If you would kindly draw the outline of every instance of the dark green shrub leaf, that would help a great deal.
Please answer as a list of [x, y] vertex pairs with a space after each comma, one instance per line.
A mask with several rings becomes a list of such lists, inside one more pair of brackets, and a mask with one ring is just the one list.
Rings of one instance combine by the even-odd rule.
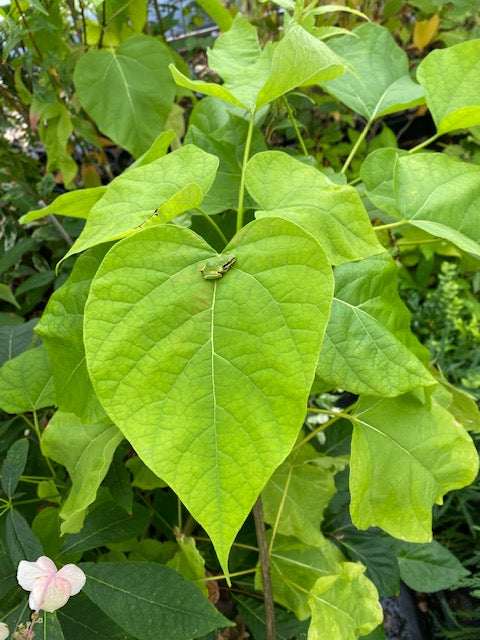
[[83, 590], [86, 595], [111, 618], [128, 632], [140, 640], [182, 640], [201, 636], [213, 629], [233, 625], [220, 614], [200, 592], [196, 586], [178, 575], [175, 571], [157, 563], [84, 563], [79, 565], [88, 578]]
[[24, 438], [12, 444], [8, 450], [7, 455], [3, 463], [1, 473], [1, 484], [4, 492], [9, 499], [13, 496], [17, 487], [20, 477], [24, 470], [27, 461], [29, 445], [28, 439]]

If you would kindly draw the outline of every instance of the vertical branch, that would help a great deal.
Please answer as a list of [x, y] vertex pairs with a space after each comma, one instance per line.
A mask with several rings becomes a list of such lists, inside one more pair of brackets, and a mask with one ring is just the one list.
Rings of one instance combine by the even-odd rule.
[[259, 497], [253, 507], [252, 512], [254, 520], [257, 540], [259, 549], [260, 564], [262, 577], [264, 598], [265, 610], [266, 640], [275, 640], [276, 636], [275, 629], [275, 620], [273, 594], [270, 571], [270, 567], [269, 552], [266, 539], [265, 526], [261, 497]]
[[97, 47], [98, 49], [102, 49], [104, 32], [106, 28], [106, 4], [107, 0], [104, 0], [102, 6], [102, 17], [100, 35]]

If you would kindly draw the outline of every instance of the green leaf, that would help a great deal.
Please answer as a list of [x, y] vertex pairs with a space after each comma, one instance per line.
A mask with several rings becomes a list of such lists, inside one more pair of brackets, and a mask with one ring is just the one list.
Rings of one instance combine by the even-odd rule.
[[42, 452], [48, 457], [65, 466], [69, 474], [72, 484], [72, 488], [59, 514], [64, 521], [61, 527], [61, 533], [77, 533], [81, 529], [86, 513], [87, 507], [94, 502], [99, 487], [107, 472], [115, 450], [123, 438], [118, 429], [110, 422], [96, 424], [84, 425], [78, 417], [73, 414], [63, 413], [58, 410], [49, 423], [42, 437]]
[[0, 282], [0, 300], [4, 300], [14, 306], [18, 309], [20, 309], [20, 306], [17, 301], [13, 293], [8, 285], [2, 284]]
[[33, 330], [39, 320], [35, 318], [26, 322], [16, 325], [0, 326], [0, 366], [8, 360], [12, 359], [19, 355], [24, 351], [35, 346], [40, 341], [35, 335]]
[[40, 346], [34, 349], [29, 349], [18, 356], [4, 363], [0, 370], [0, 407], [8, 413], [20, 413], [34, 411], [55, 404], [55, 398], [53, 380], [48, 355], [44, 347]]
[[167, 130], [159, 134], [148, 150], [144, 153], [134, 162], [125, 169], [125, 171], [130, 171], [138, 167], [146, 165], [165, 156], [166, 155], [171, 144], [174, 140], [177, 134], [172, 130]]
[[39, 117], [39, 132], [40, 138], [45, 146], [47, 154], [47, 163], [46, 170], [52, 172], [57, 170], [61, 172], [63, 181], [67, 188], [73, 188], [73, 180], [77, 173], [78, 168], [71, 156], [68, 150], [68, 143], [73, 130], [70, 112], [63, 103], [56, 101], [53, 104], [48, 101], [39, 104], [34, 98], [31, 108], [31, 112]]
[[231, 14], [222, 3], [221, 0], [197, 0], [197, 2], [202, 8], [218, 25], [220, 30], [224, 32], [231, 28], [232, 20], [232, 16]]
[[177, 539], [178, 548], [173, 558], [165, 564], [174, 570], [188, 580], [194, 583], [204, 595], [208, 597], [208, 592], [205, 581], [205, 561], [196, 547], [194, 538], [186, 537], [182, 534]]
[[271, 102], [299, 86], [309, 86], [328, 81], [341, 75], [345, 72], [345, 65], [343, 60], [339, 57], [325, 44], [308, 33], [305, 29], [296, 25], [289, 29], [286, 35], [277, 45], [274, 50], [268, 79], [259, 93], [256, 104], [257, 109]]
[[112, 49], [91, 50], [81, 57], [76, 66], [73, 78], [76, 91], [82, 105], [98, 126], [100, 130], [137, 158], [148, 149], [164, 126], [172, 106], [175, 94], [175, 86], [168, 71], [168, 64], [173, 60], [167, 46], [154, 38], [144, 35], [137, 35], [123, 41], [116, 51]]
[[80, 189], [62, 194], [55, 199], [51, 204], [44, 208], [30, 211], [19, 219], [21, 224], [31, 222], [43, 218], [50, 214], [81, 218], [87, 218], [90, 210], [103, 195], [108, 187], [102, 186], [89, 189]]
[[480, 167], [474, 164], [458, 161], [445, 154], [437, 153], [422, 153], [399, 158], [395, 166], [394, 177], [394, 190], [400, 217], [431, 234], [448, 240], [465, 251], [480, 257], [480, 226], [478, 222], [478, 209], [480, 205]]
[[60, 520], [58, 507], [48, 506], [37, 513], [32, 522], [32, 530], [39, 540], [42, 545], [45, 555], [51, 558], [55, 558], [59, 555], [62, 542], [60, 531]]
[[68, 640], [134, 640], [134, 636], [128, 634], [81, 592], [74, 597], [70, 598], [66, 605], [57, 611], [57, 615], [62, 627], [63, 633]]
[[10, 509], [7, 514], [5, 527], [6, 533], [6, 540], [9, 556], [15, 568], [21, 560], [35, 561], [43, 554], [43, 550], [39, 541], [30, 528], [24, 517], [15, 509]]
[[[294, 538], [277, 535], [270, 556], [271, 573], [274, 598], [276, 602], [293, 611], [300, 620], [307, 618], [312, 614], [307, 602], [307, 596], [320, 577], [332, 577], [340, 572], [343, 559], [341, 552], [325, 539], [323, 546], [309, 546]], [[257, 589], [261, 588], [260, 572], [258, 570], [255, 579], [255, 585]]]
[[256, 64], [261, 54], [261, 50], [256, 28], [239, 12], [233, 21], [231, 28], [217, 38], [212, 49], [207, 50], [209, 66], [224, 80], [227, 86], [235, 86], [238, 76], [243, 77], [245, 70]]
[[87, 372], [83, 339], [83, 312], [92, 279], [106, 253], [107, 247], [101, 246], [89, 251], [78, 258], [67, 281], [52, 294], [36, 330], [41, 337], [50, 357], [55, 388], [57, 405], [61, 411], [74, 413], [87, 422], [97, 421], [106, 415], [94, 392]]
[[425, 92], [426, 101], [435, 123], [438, 133], [442, 134], [459, 129], [480, 125], [480, 87], [477, 80], [480, 73], [480, 39], [466, 41], [446, 49], [432, 51], [420, 64], [417, 70], [417, 77]]
[[21, 476], [25, 468], [28, 456], [29, 442], [25, 437], [13, 443], [9, 448], [5, 459], [2, 466], [1, 479], [2, 488], [7, 497], [11, 499], [15, 492]]
[[469, 431], [480, 433], [480, 411], [475, 398], [465, 391], [454, 386], [447, 381], [440, 372], [436, 371], [434, 372], [440, 384], [435, 390], [433, 396], [438, 404], [439, 404], [449, 411], [462, 426]]
[[89, 372], [101, 403], [146, 464], [173, 488], [192, 515], [210, 534], [225, 572], [228, 552], [235, 536], [268, 478], [290, 451], [302, 423], [330, 305], [333, 277], [321, 248], [314, 239], [290, 222], [272, 218], [256, 221], [243, 228], [225, 249], [237, 261], [220, 280], [205, 280], [201, 271], [208, 261], [222, 261], [202, 239], [188, 229], [167, 225], [148, 228], [118, 243], [109, 251], [93, 282], [85, 313], [85, 340]]
[[373, 526], [379, 526], [393, 536], [414, 542], [429, 542], [432, 536], [431, 527], [432, 520], [431, 509], [434, 503], [439, 503], [446, 492], [469, 485], [475, 478], [478, 468], [478, 455], [471, 439], [467, 433], [446, 410], [439, 406], [424, 404], [418, 395], [413, 392], [398, 398], [382, 399], [365, 397], [361, 398], [352, 417], [354, 428], [352, 440], [350, 489], [351, 493], [351, 514], [353, 523], [361, 530]]
[[157, 563], [130, 563], [83, 563], [79, 566], [85, 572], [87, 579], [84, 589], [85, 594], [112, 619], [135, 637], [144, 640], [183, 640], [204, 635], [209, 631], [221, 627], [234, 625], [221, 615], [199, 591], [197, 587], [180, 576], [175, 571]]
[[7, 554], [0, 554], [0, 598], [3, 599], [13, 588], [17, 586], [16, 575], [16, 567], [14, 567], [10, 558]]
[[[192, 112], [189, 121], [189, 128], [184, 142], [193, 144], [218, 157], [219, 161], [219, 167], [213, 184], [202, 203], [202, 209], [209, 215], [237, 208], [241, 177], [241, 169], [248, 127], [248, 121], [243, 118], [240, 110], [212, 97], [206, 97], [197, 103]], [[258, 128], [254, 126], [250, 150], [252, 154], [265, 150], [266, 146], [263, 136]], [[245, 203], [245, 208], [250, 208], [253, 204], [248, 194]]]
[[379, 209], [388, 213], [399, 218], [399, 209], [394, 191], [394, 174], [396, 165], [399, 157], [405, 156], [409, 152], [396, 148], [381, 148], [370, 153], [362, 164], [360, 171], [360, 176], [365, 185], [370, 199]]
[[117, 447], [113, 457], [111, 465], [105, 478], [105, 484], [108, 488], [115, 502], [124, 509], [131, 515], [133, 500], [133, 490], [131, 485], [130, 474], [127, 469], [124, 460], [125, 455], [131, 450], [129, 443], [125, 442]]
[[217, 98], [234, 105], [241, 107], [245, 107], [239, 99], [223, 85], [196, 80], [192, 80], [178, 70], [173, 63], [168, 66], [174, 80], [177, 85], [205, 95]]
[[446, 239], [465, 251], [480, 257], [480, 231], [477, 222], [477, 211], [480, 200], [480, 168], [474, 164], [461, 162], [445, 154], [437, 153], [419, 153], [412, 155], [395, 149], [379, 149], [371, 154], [363, 164], [361, 174], [368, 192], [368, 196], [376, 206], [396, 217], [402, 219], [434, 236]]
[[336, 286], [329, 322], [319, 358], [316, 374], [331, 384], [358, 394], [363, 393], [388, 397], [396, 396], [421, 386], [431, 385], [436, 382], [422, 362], [429, 359], [428, 351], [422, 347], [410, 329], [410, 314], [398, 295], [397, 284], [397, 267], [389, 255], [385, 253], [357, 262], [337, 266], [334, 273]]
[[246, 186], [252, 197], [264, 211], [256, 212], [258, 219], [267, 216], [280, 217], [293, 222], [315, 237], [325, 250], [331, 263], [336, 265], [385, 252], [373, 232], [367, 214], [356, 191], [351, 187], [336, 185], [318, 170], [299, 161], [279, 151], [269, 151], [255, 155], [249, 162], [246, 171]]
[[336, 541], [347, 558], [355, 562], [361, 562], [366, 568], [366, 576], [375, 584], [380, 596], [386, 597], [398, 595], [400, 587], [400, 577], [397, 560], [390, 546], [386, 536], [380, 536], [376, 530], [360, 531], [351, 525], [343, 525], [341, 529], [342, 533]]
[[470, 573], [449, 550], [436, 541], [425, 544], [413, 544], [391, 539], [389, 543], [393, 552], [397, 556], [401, 579], [413, 590], [422, 592], [431, 593], [451, 588], [463, 578]]
[[308, 601], [312, 611], [312, 619], [308, 636], [309, 640], [357, 640], [359, 636], [364, 636], [368, 634], [383, 621], [383, 613], [375, 586], [363, 574], [365, 569], [361, 564], [344, 562], [338, 575], [320, 577], [316, 582], [310, 593]]
[[199, 205], [204, 195], [212, 185], [218, 165], [217, 158], [192, 145], [187, 145], [155, 161], [122, 174], [113, 181], [104, 195], [91, 210], [84, 230], [64, 258], [99, 244], [118, 239], [138, 230], [142, 225], [150, 221], [155, 223], [166, 222], [183, 212]]
[[150, 470], [138, 456], [136, 456], [128, 459], [125, 464], [133, 476], [131, 483], [132, 486], [137, 487], [143, 490], [151, 491], [157, 488], [163, 488], [167, 486], [165, 482]]
[[268, 43], [261, 52], [255, 29], [238, 13], [229, 31], [218, 38], [208, 57], [210, 66], [222, 76], [225, 82], [222, 86], [198, 81], [193, 81], [182, 74], [171, 64], [170, 68], [178, 85], [218, 98], [235, 105], [244, 107], [253, 112], [299, 86], [308, 86], [329, 80], [343, 73], [345, 69], [343, 61], [326, 45], [298, 25], [291, 27], [281, 41], [274, 44]]
[[141, 534], [148, 524], [149, 512], [138, 504], [134, 504], [132, 515], [127, 514], [122, 508], [112, 501], [108, 501], [97, 505], [90, 511], [85, 519], [81, 533], [69, 534], [66, 538], [61, 551], [65, 555], [84, 551], [108, 544], [129, 540]]
[[320, 455], [311, 445], [305, 445], [295, 450], [275, 472], [262, 492], [262, 499], [265, 521], [275, 527], [279, 534], [296, 537], [309, 546], [324, 545], [324, 538], [320, 531], [320, 525], [323, 519], [323, 512], [336, 491], [334, 479], [335, 474], [344, 468], [349, 460], [338, 458], [332, 458]]
[[369, 22], [352, 30], [357, 37], [346, 36], [333, 40], [329, 45], [333, 51], [348, 62], [350, 69], [341, 77], [325, 83], [325, 89], [346, 105], [369, 120], [373, 120], [382, 116], [409, 108], [424, 102], [423, 89], [411, 80], [409, 73], [409, 62], [406, 54], [397, 44], [387, 28]]

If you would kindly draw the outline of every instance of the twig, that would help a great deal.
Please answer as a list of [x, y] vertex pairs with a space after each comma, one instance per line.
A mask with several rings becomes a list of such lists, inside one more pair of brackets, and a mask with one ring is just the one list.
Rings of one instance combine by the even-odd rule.
[[264, 598], [266, 632], [265, 636], [266, 640], [275, 640], [276, 636], [275, 629], [275, 619], [272, 584], [271, 582], [269, 554], [266, 537], [265, 528], [265, 523], [262, 505], [260, 496], [253, 507], [252, 512], [254, 520], [257, 540], [259, 549], [260, 564], [262, 577]]

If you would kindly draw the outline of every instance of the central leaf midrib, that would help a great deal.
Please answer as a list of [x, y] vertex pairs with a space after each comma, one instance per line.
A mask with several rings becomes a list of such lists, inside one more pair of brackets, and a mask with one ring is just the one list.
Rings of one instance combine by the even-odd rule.
[[[217, 282], [213, 281], [213, 291], [211, 311], [211, 324], [210, 333], [211, 355], [211, 378], [212, 386], [213, 408], [213, 433], [215, 456], [215, 478], [217, 497], [217, 506], [221, 505], [220, 479], [219, 476], [218, 451], [217, 416], [217, 406], [215, 382], [215, 346], [214, 337], [215, 315], [215, 308], [217, 288]], [[218, 507], [218, 516], [222, 540], [223, 544], [223, 510]]]

